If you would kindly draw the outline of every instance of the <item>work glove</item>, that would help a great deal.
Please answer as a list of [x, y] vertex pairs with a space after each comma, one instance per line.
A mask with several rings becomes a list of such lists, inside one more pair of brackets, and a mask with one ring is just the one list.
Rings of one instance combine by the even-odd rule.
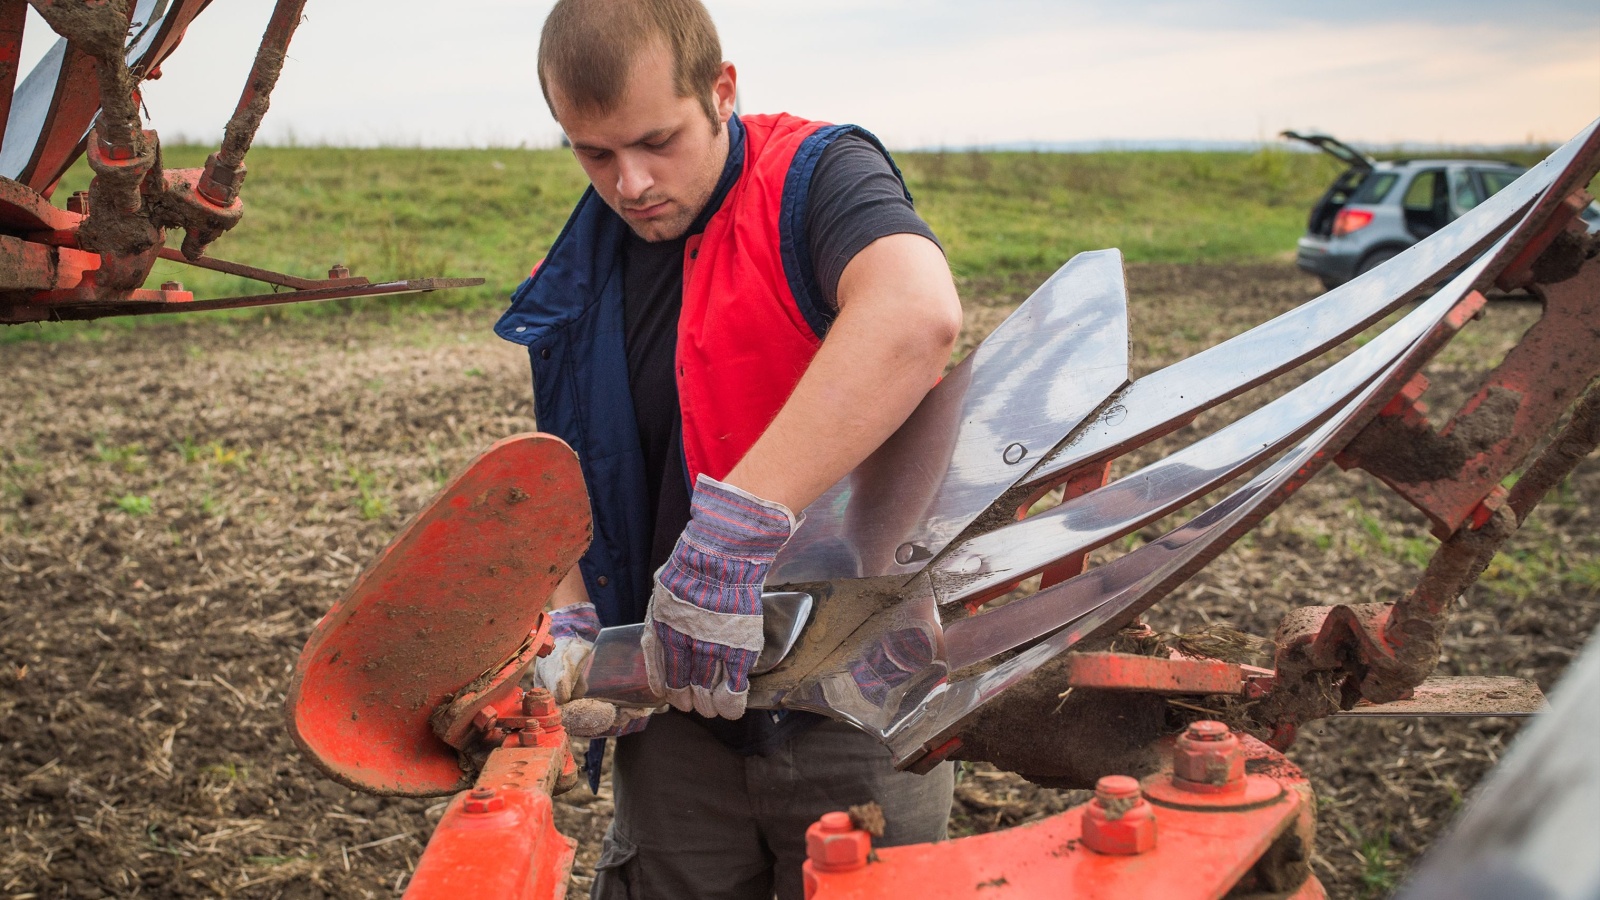
[[798, 524], [793, 513], [785, 507], [700, 474], [691, 499], [691, 519], [667, 563], [657, 572], [641, 642], [650, 688], [677, 709], [737, 720], [745, 712], [750, 674], [764, 643], [761, 598], [766, 573]]
[[621, 736], [643, 730], [654, 710], [615, 706], [603, 700], [582, 698], [587, 686], [584, 682], [585, 665], [593, 649], [601, 627], [594, 604], [584, 602], [549, 611], [554, 648], [548, 655], [537, 659], [535, 665], [535, 684], [549, 691], [562, 712], [563, 725], [571, 735], [588, 738]]

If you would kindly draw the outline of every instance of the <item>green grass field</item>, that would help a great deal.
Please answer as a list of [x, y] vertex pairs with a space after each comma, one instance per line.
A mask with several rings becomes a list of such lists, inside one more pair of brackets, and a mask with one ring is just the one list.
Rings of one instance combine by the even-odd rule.
[[[1312, 205], [1339, 170], [1327, 156], [1268, 147], [1252, 153], [1182, 152], [1027, 153], [915, 152], [896, 155], [921, 212], [939, 234], [958, 279], [1047, 273], [1080, 251], [1118, 247], [1130, 261], [1219, 262], [1288, 258]], [[215, 256], [305, 276], [318, 276], [335, 262], [375, 281], [442, 275], [485, 277], [484, 287], [395, 300], [349, 301], [237, 313], [252, 316], [339, 314], [355, 306], [477, 306], [499, 304], [553, 241], [586, 181], [567, 151], [292, 148], [260, 147], [249, 156], [245, 221], [211, 247]], [[261, 284], [160, 261], [150, 284], [176, 278], [202, 298], [262, 292]], [[131, 320], [0, 328], [0, 340], [92, 338], [107, 328], [129, 327]], [[164, 147], [167, 167], [199, 167], [209, 147]], [[87, 187], [90, 171], [81, 161], [62, 181], [55, 200]], [[1524, 163], [1544, 155], [1530, 150]]]

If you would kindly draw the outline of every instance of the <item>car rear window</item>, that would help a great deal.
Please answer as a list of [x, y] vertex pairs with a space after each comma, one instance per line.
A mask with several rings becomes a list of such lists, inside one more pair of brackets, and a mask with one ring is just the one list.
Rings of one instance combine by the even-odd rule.
[[1382, 202], [1388, 195], [1398, 180], [1398, 174], [1385, 172], [1372, 174], [1366, 179], [1352, 198], [1353, 203], [1373, 204]]

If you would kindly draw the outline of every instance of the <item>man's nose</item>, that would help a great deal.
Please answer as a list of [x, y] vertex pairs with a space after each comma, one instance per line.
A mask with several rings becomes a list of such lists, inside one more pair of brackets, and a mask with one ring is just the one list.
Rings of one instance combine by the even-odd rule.
[[644, 196], [653, 185], [653, 180], [646, 165], [640, 161], [625, 157], [620, 159], [617, 178], [617, 190], [622, 200], [627, 201], [636, 200]]

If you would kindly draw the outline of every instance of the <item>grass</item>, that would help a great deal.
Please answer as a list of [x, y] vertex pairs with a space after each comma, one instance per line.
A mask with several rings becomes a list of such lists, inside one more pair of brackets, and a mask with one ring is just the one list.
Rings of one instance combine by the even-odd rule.
[[[219, 314], [207, 318], [336, 315], [362, 305], [402, 311], [421, 306], [497, 307], [554, 240], [586, 182], [578, 166], [561, 150], [346, 149], [260, 147], [251, 152], [244, 222], [211, 247], [215, 256], [306, 277], [320, 277], [335, 263], [376, 281], [443, 275], [485, 277], [485, 286], [389, 300], [348, 300]], [[1268, 148], [1252, 153], [1167, 152], [1043, 153], [910, 152], [897, 155], [919, 209], [940, 236], [955, 273], [967, 278], [1050, 271], [1080, 251], [1119, 246], [1130, 261], [1232, 261], [1281, 257], [1291, 251], [1311, 205], [1337, 172], [1335, 164], [1322, 156]], [[267, 287], [245, 279], [158, 260], [148, 284], [177, 279], [201, 298], [260, 293]], [[86, 339], [131, 326], [132, 318], [0, 329], [0, 341]], [[169, 145], [162, 150], [168, 168], [201, 167], [210, 147]], [[62, 179], [55, 201], [87, 187], [91, 173], [81, 161]]]
[[1388, 896], [1398, 884], [1398, 861], [1392, 851], [1389, 831], [1383, 831], [1362, 841], [1359, 853], [1362, 864], [1361, 880], [1364, 898], [1376, 898]]
[[153, 511], [153, 500], [148, 496], [127, 494], [117, 498], [114, 502], [115, 506], [128, 515], [136, 517], [148, 515]]

